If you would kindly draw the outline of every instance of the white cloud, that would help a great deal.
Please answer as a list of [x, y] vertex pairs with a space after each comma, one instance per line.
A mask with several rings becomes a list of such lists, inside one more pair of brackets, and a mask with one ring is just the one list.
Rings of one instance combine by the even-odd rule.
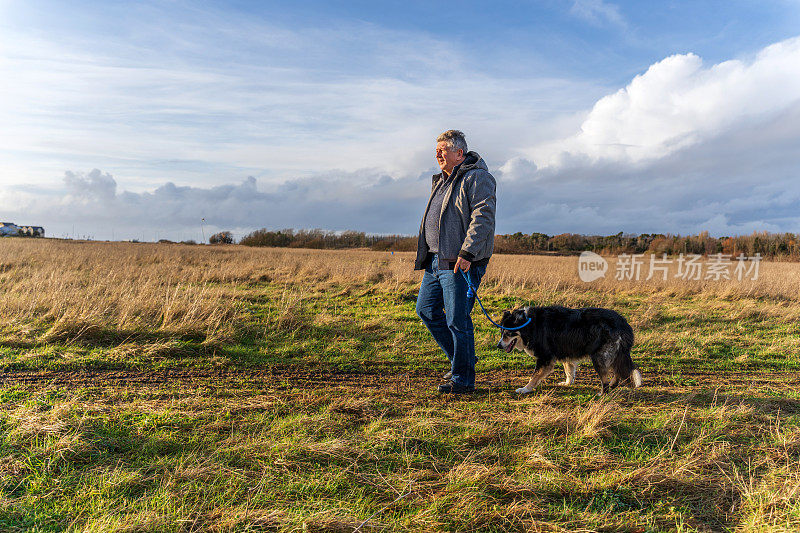
[[585, 158], [591, 161], [607, 159], [636, 163], [665, 156], [678, 150], [706, 140], [731, 129], [746, 129], [748, 123], [782, 111], [800, 99], [800, 38], [794, 38], [767, 47], [751, 59], [726, 61], [706, 68], [695, 54], [674, 55], [654, 64], [643, 74], [635, 77], [628, 86], [598, 101], [575, 136], [533, 149], [534, 160], [541, 165], [562, 165]]
[[[516, 147], [544, 140], [548, 120], [587, 105], [602, 90], [591, 82], [535, 76], [500, 79], [471, 64], [468, 55], [450, 42], [423, 32], [391, 30], [363, 22], [340, 23], [318, 28], [300, 26], [284, 27], [234, 14], [182, 10], [179, 28], [156, 7], [136, 6], [120, 25], [121, 34], [135, 27], [128, 39], [109, 39], [101, 33], [64, 36], [55, 31], [37, 35], [14, 23], [0, 33], [0, 121], [6, 126], [0, 130], [0, 184], [52, 181], [67, 168], [101, 168], [137, 181], [139, 191], [155, 187], [166, 179], [206, 186], [237, 176], [254, 175], [264, 182], [278, 183], [288, 176], [309, 176], [335, 168], [350, 172], [375, 166], [398, 175], [417, 167], [420, 139], [430, 139], [445, 129], [457, 127], [470, 133], [470, 142], [498, 159], [511, 157]], [[165, 161], [185, 164], [179, 174]], [[426, 166], [433, 163], [432, 148], [426, 152]], [[514, 138], [519, 146], [510, 146], [507, 138]], [[533, 121], [546, 124], [530, 129]]]

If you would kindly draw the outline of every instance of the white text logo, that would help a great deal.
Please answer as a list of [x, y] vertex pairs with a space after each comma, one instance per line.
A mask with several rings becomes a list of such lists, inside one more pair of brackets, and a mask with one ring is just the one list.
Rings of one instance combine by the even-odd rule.
[[604, 277], [608, 267], [607, 261], [603, 257], [593, 252], [585, 251], [580, 254], [578, 268], [580, 279], [584, 282], [591, 282], [603, 277]]

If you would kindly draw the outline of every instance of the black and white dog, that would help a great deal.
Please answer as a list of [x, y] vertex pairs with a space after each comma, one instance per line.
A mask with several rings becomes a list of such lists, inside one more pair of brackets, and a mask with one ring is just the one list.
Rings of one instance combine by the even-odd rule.
[[536, 357], [535, 372], [529, 383], [515, 392], [523, 394], [531, 392], [538, 384], [552, 373], [557, 363], [563, 363], [566, 379], [561, 385], [570, 385], [574, 383], [578, 362], [589, 358], [601, 381], [601, 395], [622, 384], [632, 387], [641, 387], [643, 376], [631, 359], [630, 352], [634, 339], [632, 328], [622, 316], [612, 310], [600, 308], [571, 309], [557, 306], [545, 307], [526, 307], [504, 312], [500, 326], [510, 328], [521, 326], [531, 317], [531, 322], [520, 330], [510, 331], [503, 329], [498, 347], [509, 353], [516, 348]]

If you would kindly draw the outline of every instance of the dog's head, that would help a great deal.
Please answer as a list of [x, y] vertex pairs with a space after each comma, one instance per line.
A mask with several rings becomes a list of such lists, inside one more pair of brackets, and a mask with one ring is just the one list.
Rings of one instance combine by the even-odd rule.
[[[523, 345], [524, 341], [520, 330], [513, 330], [501, 329], [501, 338], [496, 347], [505, 350], [508, 354], [515, 348], [519, 350], [525, 349]], [[519, 308], [512, 311], [506, 310], [500, 322], [501, 328], [516, 328], [526, 323], [529, 318], [525, 308]]]

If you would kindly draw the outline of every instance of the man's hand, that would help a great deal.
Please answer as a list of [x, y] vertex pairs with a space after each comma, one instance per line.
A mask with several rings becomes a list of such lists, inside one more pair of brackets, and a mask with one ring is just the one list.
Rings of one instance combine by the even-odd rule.
[[457, 273], [459, 269], [460, 269], [466, 272], [471, 268], [471, 262], [461, 257], [458, 257], [454, 267], [454, 273]]

